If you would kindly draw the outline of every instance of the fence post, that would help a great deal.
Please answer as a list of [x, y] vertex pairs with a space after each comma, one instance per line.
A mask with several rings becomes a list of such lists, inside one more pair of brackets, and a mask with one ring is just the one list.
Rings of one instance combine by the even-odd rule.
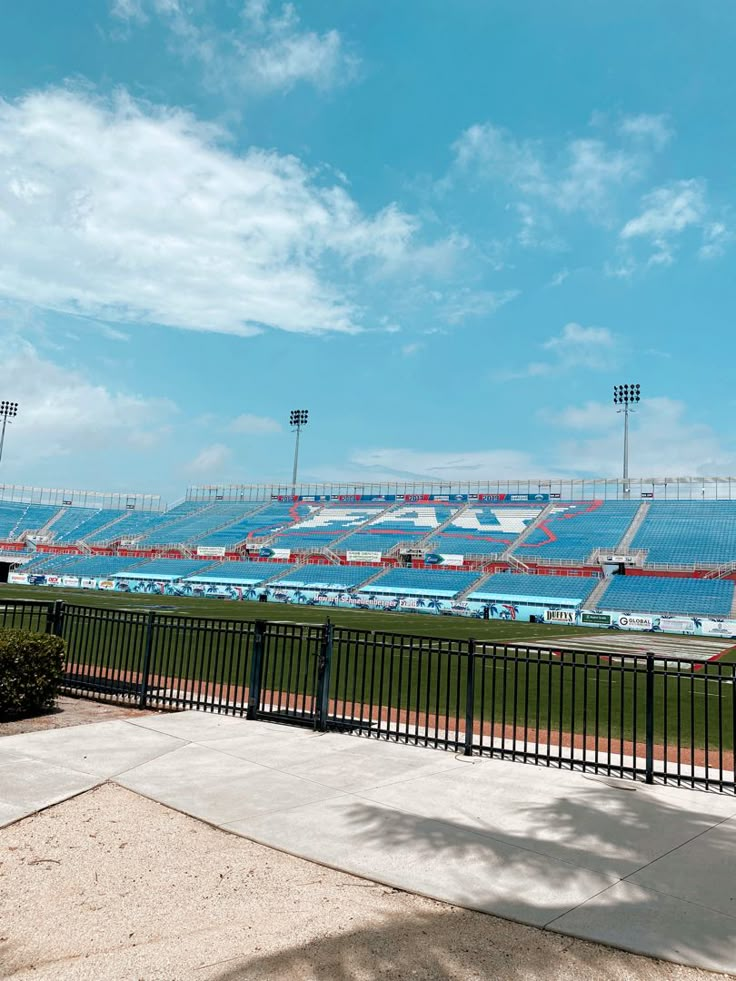
[[258, 716], [260, 705], [265, 640], [265, 635], [267, 627], [267, 621], [257, 620], [254, 625], [253, 650], [248, 692], [248, 704], [246, 714], [247, 720], [256, 720]]
[[148, 686], [150, 670], [150, 665], [152, 653], [155, 616], [155, 612], [150, 610], [147, 616], [141, 677], [139, 697], [139, 709], [145, 709], [147, 704]]
[[645, 707], [645, 737], [646, 741], [645, 758], [645, 782], [652, 785], [654, 781], [654, 703], [654, 658], [653, 654], [646, 654], [646, 684]]
[[475, 681], [475, 639], [469, 639], [468, 645], [466, 685], [465, 715], [464, 756], [468, 757], [472, 756], [473, 750], [474, 701]]
[[58, 636], [62, 634], [63, 621], [64, 601], [58, 600], [51, 603], [47, 609], [46, 633]]
[[316, 729], [323, 732], [327, 730], [327, 723], [329, 712], [329, 695], [332, 655], [333, 651], [333, 636], [334, 630], [333, 625], [328, 619], [324, 625], [320, 649], [317, 684], [317, 709], [315, 723]]

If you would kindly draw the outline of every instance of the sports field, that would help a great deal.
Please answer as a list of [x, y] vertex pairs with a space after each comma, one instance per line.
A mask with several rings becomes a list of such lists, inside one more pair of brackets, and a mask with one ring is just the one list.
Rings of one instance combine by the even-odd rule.
[[[624, 666], [625, 654], [655, 653], [658, 666], [654, 686], [654, 737], [659, 745], [682, 745], [693, 755], [696, 747], [730, 751], [734, 744], [733, 663], [736, 659], [728, 641], [502, 621], [218, 600], [5, 586], [0, 589], [0, 608], [3, 600], [62, 601], [99, 612], [68, 617], [76, 623], [71, 633], [65, 628], [74, 664], [136, 678], [145, 637], [145, 618], [131, 616], [123, 626], [104, 614], [105, 610], [144, 612], [153, 609], [162, 615], [150, 671], [164, 687], [196, 691], [207, 700], [214, 691], [227, 700], [242, 699], [248, 682], [250, 649], [236, 623], [261, 619], [286, 625], [272, 644], [264, 685], [268, 691], [307, 696], [315, 693], [315, 659], [320, 631], [306, 634], [286, 624], [323, 624], [327, 618], [347, 631], [341, 638], [330, 687], [332, 702], [392, 707], [409, 717], [465, 716], [466, 659], [452, 657], [452, 642], [473, 639], [481, 656], [473, 698], [475, 718], [502, 729], [511, 723], [540, 732], [601, 733], [636, 744], [645, 734], [645, 664], [643, 659]], [[694, 657], [698, 674], [685, 665], [676, 673], [668, 668], [668, 658]], [[559, 649], [571, 651], [561, 662]]]

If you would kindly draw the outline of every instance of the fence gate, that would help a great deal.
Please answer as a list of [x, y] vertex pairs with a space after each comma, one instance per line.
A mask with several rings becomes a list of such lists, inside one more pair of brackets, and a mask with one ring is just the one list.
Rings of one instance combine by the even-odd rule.
[[262, 718], [277, 719], [311, 726], [324, 730], [327, 724], [329, 682], [333, 628], [330, 623], [317, 625], [256, 621], [255, 626], [249, 686], [248, 717], [252, 719]]

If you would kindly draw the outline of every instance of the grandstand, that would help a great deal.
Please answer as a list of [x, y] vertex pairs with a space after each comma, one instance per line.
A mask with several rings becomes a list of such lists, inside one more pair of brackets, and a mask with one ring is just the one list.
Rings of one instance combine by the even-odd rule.
[[585, 562], [597, 548], [615, 551], [624, 537], [640, 506], [640, 502], [595, 500], [590, 502], [557, 504], [551, 511], [512, 552], [527, 562], [533, 557], [548, 560], [560, 559]]
[[509, 549], [540, 515], [543, 510], [541, 506], [522, 507], [502, 504], [467, 506], [456, 513], [443, 531], [429, 539], [426, 545], [431, 551], [442, 554], [481, 555], [497, 555]]
[[612, 577], [599, 602], [607, 608], [614, 608], [629, 612], [669, 614], [686, 614], [700, 616], [729, 616], [734, 602], [734, 582], [729, 580], [677, 578], [673, 577], [616, 575]]
[[538, 574], [508, 573], [497, 573], [490, 576], [468, 595], [468, 600], [477, 600], [482, 602], [519, 603], [557, 606], [566, 604], [571, 605], [584, 605], [585, 601], [599, 582], [598, 577], [580, 576], [562, 576]]
[[[550, 494], [541, 486], [517, 493], [400, 494], [377, 486], [378, 493], [353, 493], [292, 495], [270, 487], [192, 489], [183, 502], [157, 511], [158, 498], [33, 490], [33, 500], [0, 499], [0, 572], [21, 582], [92, 586], [98, 580], [149, 580], [211, 586], [263, 586], [284, 599], [300, 590], [312, 595], [325, 590], [359, 596], [432, 598], [454, 604], [442, 610], [478, 609], [500, 603], [622, 610], [627, 612], [722, 617], [736, 615], [736, 485], [727, 480], [728, 499], [710, 499], [704, 491], [719, 493], [714, 477], [693, 500], [693, 482], [674, 482], [676, 500], [653, 497], [657, 490], [623, 497], [616, 481], [614, 498], [600, 493], [601, 484], [576, 484], [577, 495]], [[602, 575], [625, 570], [656, 573], [652, 575]]]
[[366, 588], [372, 593], [392, 593], [404, 595], [453, 598], [473, 585], [480, 577], [477, 572], [465, 572], [425, 569], [390, 569]]

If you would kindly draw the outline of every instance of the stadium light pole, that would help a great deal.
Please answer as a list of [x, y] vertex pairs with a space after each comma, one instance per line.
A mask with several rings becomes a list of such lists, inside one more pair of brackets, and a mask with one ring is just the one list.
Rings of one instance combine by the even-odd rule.
[[0, 417], [2, 417], [2, 427], [0, 433], [0, 462], [2, 459], [2, 455], [4, 444], [7, 423], [17, 416], [18, 408], [18, 403], [4, 400], [0, 402]]
[[292, 493], [295, 493], [297, 480], [298, 458], [299, 452], [300, 434], [302, 427], [307, 425], [308, 419], [308, 410], [299, 409], [301, 410], [291, 410], [290, 415], [290, 424], [296, 435], [292, 479]]
[[624, 485], [624, 495], [628, 497], [630, 493], [629, 476], [629, 413], [635, 411], [632, 406], [640, 401], [640, 384], [624, 384], [622, 385], [614, 385], [614, 404], [622, 407], [617, 409], [617, 413], [623, 413], [624, 417], [623, 477]]

